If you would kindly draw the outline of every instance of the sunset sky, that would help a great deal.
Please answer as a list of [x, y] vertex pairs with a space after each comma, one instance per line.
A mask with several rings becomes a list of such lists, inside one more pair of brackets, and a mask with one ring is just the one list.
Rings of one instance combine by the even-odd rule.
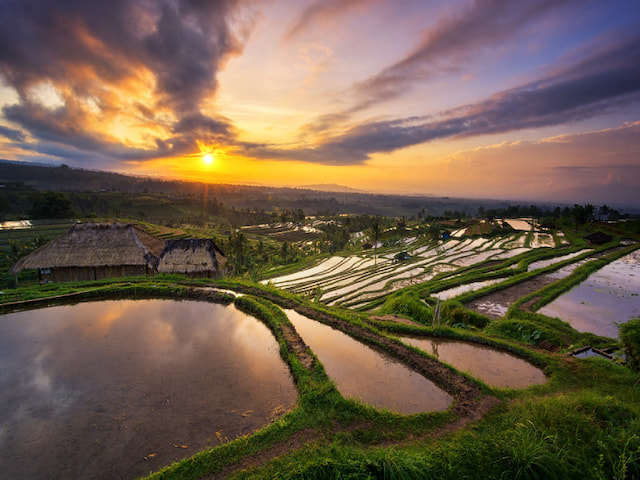
[[337, 184], [372, 192], [640, 206], [640, 0], [448, 0], [273, 0], [1, 0], [0, 5], [0, 158], [210, 182], [287, 186]]

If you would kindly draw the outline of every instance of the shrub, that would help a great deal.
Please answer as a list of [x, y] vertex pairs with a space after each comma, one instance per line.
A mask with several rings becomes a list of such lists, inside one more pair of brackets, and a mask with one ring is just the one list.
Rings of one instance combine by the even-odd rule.
[[634, 318], [625, 323], [618, 325], [620, 341], [625, 351], [627, 365], [635, 371], [640, 371], [640, 318]]
[[473, 311], [465, 309], [463, 305], [457, 302], [453, 302], [445, 302], [442, 307], [441, 314], [442, 318], [446, 319], [447, 323], [454, 326], [460, 324], [469, 325], [477, 328], [482, 329], [490, 322], [489, 318], [483, 315]]
[[420, 298], [417, 293], [411, 292], [407, 292], [400, 295], [392, 297], [385, 302], [381, 309], [382, 313], [401, 315], [423, 324], [430, 324], [433, 317], [433, 310], [424, 302]]
[[558, 334], [542, 325], [525, 320], [517, 320], [509, 319], [507, 320], [501, 320], [492, 322], [485, 331], [486, 333], [521, 342], [535, 345], [545, 341], [558, 346], [564, 345], [563, 339]]

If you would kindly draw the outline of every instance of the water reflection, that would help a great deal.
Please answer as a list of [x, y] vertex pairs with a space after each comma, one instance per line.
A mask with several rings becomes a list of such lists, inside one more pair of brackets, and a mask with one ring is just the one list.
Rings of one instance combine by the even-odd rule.
[[277, 344], [264, 324], [230, 307], [201, 302], [181, 302], [165, 300], [95, 302], [9, 314], [0, 317], [0, 450], [0, 471], [9, 478], [132, 478], [143, 475], [204, 448], [252, 431], [268, 422], [275, 412], [294, 405], [296, 393], [290, 374], [279, 356]]
[[517, 357], [485, 346], [450, 340], [429, 338], [401, 337], [400, 340], [417, 348], [421, 349], [458, 369], [479, 378], [489, 385], [494, 387], [523, 388], [531, 385], [544, 383], [546, 378], [540, 369]]
[[617, 339], [618, 333], [616, 322], [623, 323], [634, 317], [640, 316], [640, 250], [636, 250], [622, 258], [610, 263], [591, 275], [583, 282], [544, 307], [538, 312], [548, 316], [557, 317], [570, 323], [572, 327], [579, 331], [592, 333]]
[[485, 287], [504, 281], [504, 278], [494, 279], [464, 284], [445, 290], [430, 295], [441, 300], [446, 300], [457, 296], [467, 292], [478, 290]]
[[451, 404], [453, 398], [422, 376], [414, 372], [398, 361], [377, 352], [337, 330], [303, 316], [292, 310], [287, 310], [288, 317], [300, 335], [322, 362], [329, 376], [334, 380], [342, 394], [348, 398], [357, 398], [370, 405], [384, 408], [405, 414], [444, 410]]

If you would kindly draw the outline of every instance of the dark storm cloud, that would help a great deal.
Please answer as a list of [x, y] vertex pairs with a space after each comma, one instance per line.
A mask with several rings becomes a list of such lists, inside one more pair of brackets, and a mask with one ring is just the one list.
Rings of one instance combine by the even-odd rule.
[[281, 158], [291, 158], [327, 164], [360, 164], [369, 159], [370, 154], [380, 152], [391, 152], [402, 148], [443, 138], [464, 137], [507, 132], [521, 129], [544, 127], [582, 120], [610, 112], [640, 101], [640, 36], [636, 34], [617, 43], [592, 52], [590, 56], [541, 80], [498, 93], [481, 102], [467, 105], [443, 112], [436, 117], [414, 117], [389, 121], [370, 122], [353, 127], [341, 135], [329, 139], [316, 147], [285, 151], [267, 148], [252, 148], [248, 150], [257, 156], [277, 156]]
[[0, 126], [0, 135], [12, 141], [21, 142], [25, 140], [25, 136], [24, 133], [18, 130], [2, 126]]
[[[202, 100], [216, 91], [218, 69], [231, 55], [239, 53], [242, 47], [242, 35], [232, 28], [232, 19], [239, 2], [235, 0], [111, 0], [107, 2], [94, 2], [83, 0], [3, 0], [0, 4], [0, 77], [20, 95], [20, 104], [5, 110], [7, 118], [29, 130], [34, 137], [68, 143], [81, 148], [105, 148], [93, 133], [84, 130], [89, 127], [77, 108], [70, 105], [77, 98], [93, 98], [104, 111], [117, 111], [120, 106], [113, 92], [126, 91], [136, 82], [151, 82], [147, 87], [155, 93], [151, 104], [139, 103], [137, 109], [142, 116], [150, 117], [157, 107], [171, 112], [177, 123], [173, 128], [176, 133], [184, 132], [183, 122], [204, 130], [221, 121], [201, 113]], [[68, 105], [64, 108], [47, 112], [30, 97], [30, 89], [44, 82], [52, 83]]]
[[476, 0], [449, 17], [443, 19], [427, 32], [417, 47], [402, 60], [386, 68], [377, 74], [355, 85], [354, 92], [360, 100], [351, 110], [356, 111], [378, 102], [390, 99], [407, 92], [411, 85], [418, 81], [424, 81], [439, 75], [453, 71], [459, 71], [462, 63], [476, 53], [490, 47], [501, 45], [510, 40], [526, 25], [540, 19], [544, 15], [561, 8], [576, 0]]
[[199, 113], [195, 113], [185, 117], [171, 127], [173, 135], [170, 139], [162, 141], [158, 141], [158, 150], [162, 152], [164, 156], [176, 156], [184, 154], [193, 153], [194, 146], [199, 141], [208, 144], [222, 144], [227, 143], [229, 139], [236, 137], [236, 131], [228, 119], [221, 117], [214, 118]]
[[21, 125], [40, 141], [33, 143], [22, 143], [21, 149], [70, 160], [77, 160], [88, 159], [104, 155], [110, 158], [123, 160], [132, 159], [142, 160], [156, 157], [159, 152], [169, 153], [171, 149], [168, 145], [153, 151], [127, 147], [123, 145], [106, 141], [99, 133], [82, 128], [83, 122], [81, 117], [75, 113], [70, 113], [67, 108], [60, 108], [52, 112], [45, 108], [31, 105], [27, 108], [21, 105], [14, 105], [3, 108], [5, 118]]
[[52, 112], [45, 108], [33, 105], [27, 107], [22, 105], [11, 105], [3, 108], [3, 113], [5, 118], [20, 125], [39, 140], [71, 144], [80, 149], [92, 150], [106, 147], [96, 136], [84, 130], [81, 123], [65, 108], [60, 108]]

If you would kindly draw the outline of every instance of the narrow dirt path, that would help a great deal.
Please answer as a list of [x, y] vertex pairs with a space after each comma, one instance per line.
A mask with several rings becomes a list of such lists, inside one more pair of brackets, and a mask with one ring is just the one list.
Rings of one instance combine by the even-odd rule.
[[[546, 273], [512, 286], [489, 294], [471, 301], [465, 304], [465, 308], [475, 311], [495, 320], [503, 317], [505, 313], [511, 305], [521, 298], [531, 294], [559, 280], [559, 278], [551, 273]], [[591, 261], [613, 253], [623, 247], [616, 247], [604, 251], [595, 253], [586, 258]], [[529, 311], [530, 307], [538, 301], [537, 297], [522, 305], [522, 310]]]
[[518, 300], [523, 297], [539, 290], [557, 280], [557, 279], [548, 274], [543, 274], [532, 279], [492, 293], [474, 300], [464, 305], [468, 309], [475, 311], [488, 317], [495, 320], [503, 317], [507, 309]]

